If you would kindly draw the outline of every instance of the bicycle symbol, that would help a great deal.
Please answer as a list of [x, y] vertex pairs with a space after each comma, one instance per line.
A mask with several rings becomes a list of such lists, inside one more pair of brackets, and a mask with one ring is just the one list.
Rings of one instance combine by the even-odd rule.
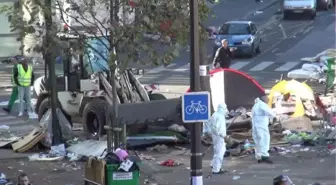
[[188, 107], [187, 105], [185, 112], [186, 110], [186, 114], [190, 115], [194, 113], [196, 110], [196, 113], [205, 114], [207, 113], [207, 108], [206, 106], [201, 104], [201, 101], [199, 101], [196, 103], [193, 101], [191, 101], [191, 103]]

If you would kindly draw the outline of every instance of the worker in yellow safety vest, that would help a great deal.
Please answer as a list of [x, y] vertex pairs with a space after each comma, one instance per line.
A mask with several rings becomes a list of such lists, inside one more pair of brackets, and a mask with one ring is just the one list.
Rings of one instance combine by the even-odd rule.
[[33, 110], [31, 102], [31, 86], [33, 85], [34, 79], [34, 75], [33, 68], [29, 63], [28, 65], [28, 60], [24, 58], [21, 63], [17, 65], [17, 69], [14, 73], [14, 80], [18, 87], [19, 97], [19, 116], [23, 116], [24, 108], [24, 100], [26, 100], [28, 114], [30, 118], [35, 118], [36, 114], [33, 113]]

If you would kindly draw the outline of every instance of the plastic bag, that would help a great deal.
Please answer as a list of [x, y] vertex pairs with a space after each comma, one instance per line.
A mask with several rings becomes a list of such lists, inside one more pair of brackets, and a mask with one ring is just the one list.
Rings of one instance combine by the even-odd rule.
[[321, 70], [321, 66], [319, 64], [313, 63], [315, 64], [303, 64], [301, 69], [306, 70], [304, 71], [315, 72], [320, 72]]
[[[51, 147], [52, 143], [52, 120], [51, 109], [48, 109], [46, 113], [45, 113], [40, 121], [40, 126], [48, 131], [45, 137], [42, 141], [41, 143], [45, 146], [47, 147]], [[71, 126], [69, 122], [65, 117], [61, 110], [59, 108], [57, 109], [56, 110], [57, 118], [58, 118], [61, 131], [62, 139], [66, 141], [72, 139], [73, 135]]]
[[314, 72], [308, 71], [301, 69], [296, 69], [298, 70], [294, 70], [287, 73], [287, 77], [293, 79], [313, 79], [318, 80], [324, 77], [318, 72]]
[[42, 144], [43, 145], [47, 147], [51, 147], [52, 143], [52, 124], [51, 113], [51, 109], [48, 109], [46, 113], [45, 113], [40, 121], [40, 125], [43, 129], [47, 130], [47, 132], [45, 136], [42, 140], [41, 142]]
[[64, 116], [63, 112], [59, 109], [56, 110], [56, 111], [60, 126], [61, 130], [62, 137], [65, 141], [70, 140], [74, 137], [73, 136], [71, 125], [67, 118]]

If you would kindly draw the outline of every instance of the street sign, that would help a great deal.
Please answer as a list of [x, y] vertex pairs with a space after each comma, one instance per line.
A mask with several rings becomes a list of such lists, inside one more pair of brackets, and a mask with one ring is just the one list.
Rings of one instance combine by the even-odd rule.
[[209, 92], [191, 92], [184, 94], [182, 97], [182, 119], [184, 123], [188, 123], [199, 122], [208, 121], [210, 117], [210, 96]]

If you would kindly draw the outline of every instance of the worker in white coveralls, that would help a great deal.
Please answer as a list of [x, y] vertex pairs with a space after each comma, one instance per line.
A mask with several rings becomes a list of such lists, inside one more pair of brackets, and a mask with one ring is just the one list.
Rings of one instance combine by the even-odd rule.
[[269, 124], [269, 120], [274, 118], [276, 115], [274, 111], [267, 105], [268, 101], [268, 100], [267, 96], [263, 96], [262, 98], [256, 98], [254, 106], [252, 108], [252, 131], [253, 139], [255, 143], [255, 155], [258, 162], [273, 163], [269, 158], [270, 139]]
[[221, 168], [222, 166], [223, 160], [226, 150], [225, 138], [226, 136], [226, 115], [228, 112], [227, 107], [225, 103], [222, 103], [218, 105], [217, 111], [213, 114], [208, 123], [210, 130], [211, 135], [212, 137], [214, 154], [213, 157], [211, 164], [213, 174], [223, 174], [225, 171]]

